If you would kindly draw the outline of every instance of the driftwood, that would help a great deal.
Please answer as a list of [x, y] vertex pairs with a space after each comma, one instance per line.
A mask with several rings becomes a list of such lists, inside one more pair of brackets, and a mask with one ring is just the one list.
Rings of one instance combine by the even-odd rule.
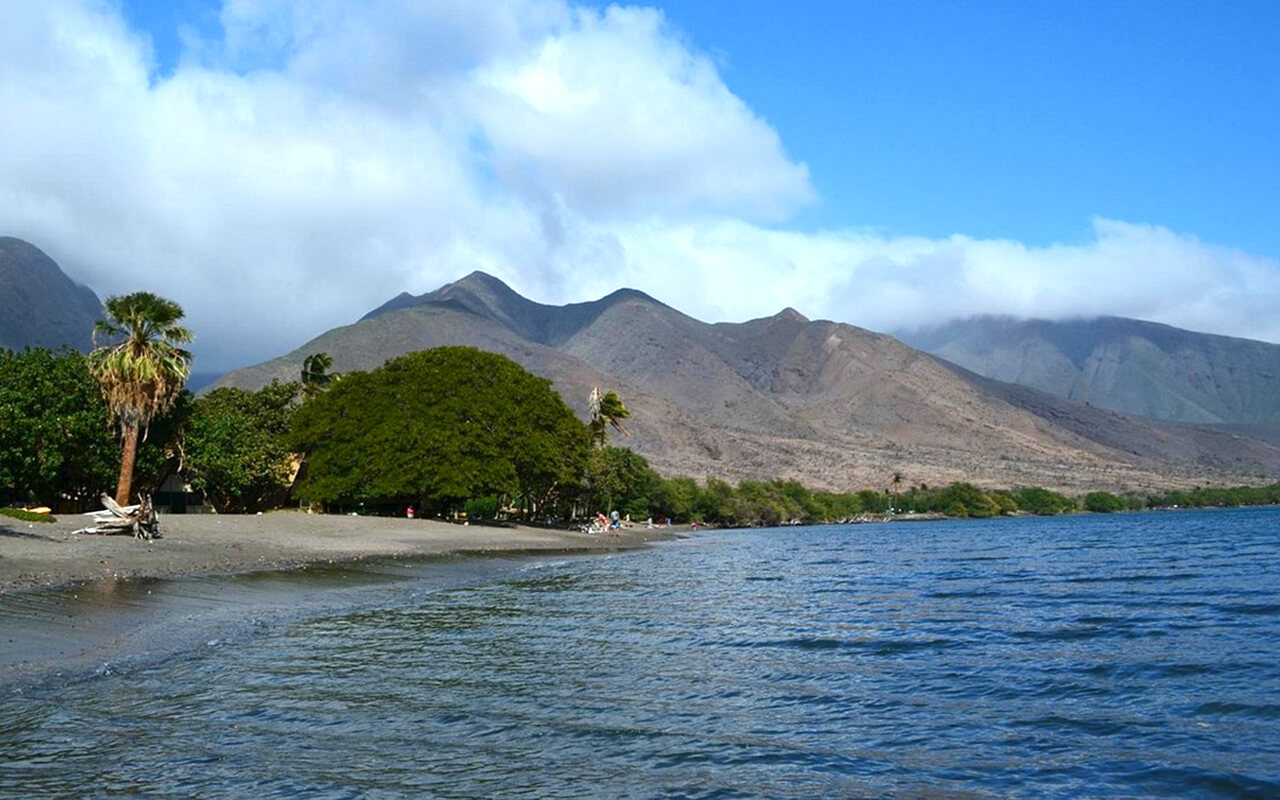
[[149, 495], [142, 495], [140, 504], [122, 507], [116, 503], [114, 499], [105, 494], [100, 498], [105, 510], [89, 513], [84, 516], [93, 516], [94, 524], [73, 533], [94, 533], [108, 535], [132, 533], [135, 538], [150, 541], [160, 537], [159, 522]]

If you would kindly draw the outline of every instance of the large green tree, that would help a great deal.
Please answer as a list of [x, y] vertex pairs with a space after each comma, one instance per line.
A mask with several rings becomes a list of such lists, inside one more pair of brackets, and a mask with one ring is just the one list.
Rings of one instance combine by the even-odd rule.
[[115, 465], [115, 448], [105, 404], [81, 354], [70, 350], [57, 352], [36, 348], [20, 352], [0, 350], [0, 492], [8, 491], [17, 499], [54, 505], [62, 496], [78, 502], [97, 497], [103, 487], [110, 485]]
[[104, 335], [109, 343], [89, 353], [89, 367], [101, 390], [113, 419], [119, 424], [122, 441], [122, 454], [116, 493], [117, 504], [127, 505], [131, 494], [139, 434], [145, 432], [152, 420], [171, 407], [181, 393], [190, 369], [191, 354], [180, 346], [193, 340], [191, 332], [180, 324], [184, 314], [179, 304], [148, 292], [139, 292], [130, 295], [109, 297], [104, 303], [107, 319], [96, 324], [95, 335]]
[[251, 512], [274, 506], [287, 497], [288, 488], [295, 472], [295, 460], [286, 440], [300, 384], [274, 382], [256, 392], [232, 388], [216, 389], [195, 401], [182, 438], [182, 465], [191, 486], [202, 492], [215, 509], [224, 512]]
[[565, 488], [577, 486], [588, 451], [587, 430], [544, 379], [533, 375], [506, 357], [467, 347], [442, 347], [396, 358], [370, 373], [351, 373], [294, 412], [291, 445], [307, 457], [307, 466], [294, 492], [303, 500], [348, 506], [359, 502], [389, 504], [413, 503], [425, 508], [456, 508], [465, 500], [494, 494], [529, 497], [547, 507]]
[[1055, 515], [1071, 509], [1071, 500], [1061, 494], [1051, 491], [1042, 487], [1024, 487], [1014, 491], [1013, 496], [1020, 510], [1037, 515]]
[[663, 498], [661, 477], [654, 471], [643, 457], [626, 448], [607, 447], [593, 449], [587, 462], [586, 476], [587, 503], [590, 510], [607, 512], [616, 510], [623, 514], [629, 514], [638, 519], [649, 516], [653, 507]]

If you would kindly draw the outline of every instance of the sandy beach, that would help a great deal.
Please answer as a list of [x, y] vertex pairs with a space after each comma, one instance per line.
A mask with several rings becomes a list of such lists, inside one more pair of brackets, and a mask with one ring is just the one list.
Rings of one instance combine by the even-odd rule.
[[241, 573], [289, 568], [305, 564], [352, 561], [381, 556], [426, 556], [456, 553], [605, 551], [642, 547], [648, 542], [673, 538], [672, 529], [634, 527], [615, 534], [592, 535], [527, 527], [464, 526], [440, 521], [308, 514], [292, 511], [281, 511], [258, 515], [169, 515], [161, 517], [162, 538], [149, 544], [130, 537], [72, 533], [90, 523], [87, 517], [64, 515], [53, 523], [26, 523], [0, 516], [0, 593], [108, 578], [130, 578]]

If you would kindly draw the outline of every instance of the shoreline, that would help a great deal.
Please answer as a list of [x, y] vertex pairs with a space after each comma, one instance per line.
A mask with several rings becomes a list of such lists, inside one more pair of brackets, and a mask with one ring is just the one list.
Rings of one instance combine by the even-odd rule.
[[[27, 522], [0, 516], [0, 596], [59, 588], [102, 580], [159, 579], [253, 573], [295, 569], [311, 565], [355, 564], [370, 558], [425, 557], [452, 555], [588, 553], [636, 549], [706, 531], [733, 529], [714, 526], [633, 527], [600, 534], [526, 526], [461, 525], [440, 520], [312, 514], [291, 510], [278, 510], [256, 515], [161, 515], [161, 538], [150, 543], [125, 535], [74, 534], [90, 522], [86, 515], [65, 515], [52, 522]], [[932, 511], [912, 514], [864, 514], [841, 524], [932, 522], [956, 519]], [[1154, 508], [1120, 513], [1196, 510]], [[1020, 512], [1010, 518], [1036, 515]]]
[[642, 548], [650, 543], [678, 538], [684, 529], [635, 527], [615, 533], [593, 534], [520, 526], [504, 527], [454, 524], [437, 520], [309, 514], [293, 511], [277, 511], [259, 515], [162, 515], [161, 538], [149, 544], [129, 536], [72, 533], [86, 524], [86, 516], [65, 516], [52, 523], [31, 523], [0, 517], [0, 596], [109, 579], [174, 578], [288, 570], [314, 564], [352, 563], [376, 557], [420, 557], [474, 554], [592, 553]]

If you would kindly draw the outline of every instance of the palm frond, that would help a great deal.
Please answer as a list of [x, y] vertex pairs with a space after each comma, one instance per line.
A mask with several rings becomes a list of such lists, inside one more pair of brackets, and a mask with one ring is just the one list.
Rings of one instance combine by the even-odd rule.
[[96, 348], [89, 354], [88, 362], [114, 417], [123, 427], [145, 427], [155, 417], [169, 408], [181, 392], [190, 371], [191, 353], [178, 346], [192, 341], [193, 333], [177, 323], [184, 316], [180, 305], [147, 292], [140, 292], [131, 295], [110, 297], [103, 303], [108, 319], [95, 324], [95, 340], [98, 333], [119, 341]]

